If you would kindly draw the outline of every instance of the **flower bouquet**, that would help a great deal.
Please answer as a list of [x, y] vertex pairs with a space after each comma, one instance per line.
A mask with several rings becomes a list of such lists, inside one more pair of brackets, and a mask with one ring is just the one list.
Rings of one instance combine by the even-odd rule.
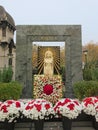
[[61, 116], [62, 118], [63, 130], [71, 130], [72, 122], [71, 118], [72, 119], [78, 118], [76, 117], [81, 113], [82, 107], [81, 109], [81, 105], [78, 100], [66, 98], [59, 100], [54, 107], [54, 109], [56, 116]]
[[62, 98], [62, 87], [63, 89], [62, 85], [63, 87], [61, 76], [55, 75], [51, 77], [46, 76], [42, 75], [35, 75], [34, 78], [34, 98], [42, 98], [48, 101], [53, 103], [54, 105], [58, 100], [58, 99]]
[[53, 108], [51, 103], [43, 99], [36, 99], [32, 100], [26, 104], [24, 110], [23, 111], [23, 115], [27, 118], [34, 120], [45, 119], [45, 117], [47, 117], [52, 114], [53, 114], [53, 112], [52, 108]]
[[1, 104], [0, 107], [0, 121], [6, 121], [10, 122], [14, 121], [14, 119], [19, 117], [20, 116], [20, 112], [22, 109], [22, 104], [23, 106], [22, 102], [13, 100], [8, 100], [2, 103], [0, 103]]
[[81, 112], [82, 108], [81, 105], [78, 100], [74, 99], [73, 99], [66, 98], [59, 100], [54, 107], [54, 112], [55, 110], [56, 115], [61, 115], [59, 116], [67, 117], [69, 119], [73, 119], [77, 118], [77, 117]]

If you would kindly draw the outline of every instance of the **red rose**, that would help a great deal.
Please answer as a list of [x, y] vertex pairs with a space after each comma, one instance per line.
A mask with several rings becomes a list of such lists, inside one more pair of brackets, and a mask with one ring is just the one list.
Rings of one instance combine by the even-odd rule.
[[53, 86], [51, 84], [47, 84], [43, 87], [43, 91], [46, 95], [50, 95], [53, 91]]

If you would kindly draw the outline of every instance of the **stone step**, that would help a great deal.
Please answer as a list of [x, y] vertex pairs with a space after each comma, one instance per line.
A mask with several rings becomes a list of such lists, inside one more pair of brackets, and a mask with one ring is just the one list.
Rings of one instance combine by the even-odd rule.
[[[92, 125], [92, 122], [90, 121], [75, 121], [73, 122], [72, 123], [72, 130], [95, 130]], [[34, 125], [34, 123], [32, 122], [23, 122], [21, 123], [15, 123], [15, 130], [35, 130]], [[63, 130], [62, 126], [62, 122], [45, 122], [44, 125], [44, 130]], [[4, 130], [3, 127], [4, 129], [4, 124], [0, 124], [0, 130]]]
[[96, 130], [92, 127], [72, 127], [72, 130]]
[[74, 121], [76, 122], [72, 122], [72, 126], [75, 127], [84, 127], [82, 126], [87, 127], [92, 127], [92, 125], [93, 125], [91, 121]]
[[[81, 121], [77, 122], [73, 122], [72, 125], [72, 130], [95, 130], [92, 126], [92, 122], [90, 121]], [[60, 122], [45, 122], [44, 125], [44, 130], [63, 130], [62, 127], [62, 123]], [[15, 128], [15, 130], [30, 130], [30, 126], [32, 129], [33, 130], [34, 130], [34, 124], [32, 123], [16, 123]]]

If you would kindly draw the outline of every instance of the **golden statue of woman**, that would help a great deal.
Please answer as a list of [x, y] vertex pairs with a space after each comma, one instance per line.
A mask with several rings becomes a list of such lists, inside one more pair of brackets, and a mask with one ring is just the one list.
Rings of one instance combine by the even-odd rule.
[[53, 58], [53, 53], [52, 52], [48, 50], [48, 51], [45, 52], [44, 63], [44, 75], [51, 76], [53, 76], [54, 71]]

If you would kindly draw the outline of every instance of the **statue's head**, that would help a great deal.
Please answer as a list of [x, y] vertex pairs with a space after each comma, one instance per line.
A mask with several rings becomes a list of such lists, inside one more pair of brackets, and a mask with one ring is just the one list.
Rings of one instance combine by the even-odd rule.
[[53, 58], [53, 53], [52, 52], [48, 50], [48, 51], [45, 52], [45, 58]]

